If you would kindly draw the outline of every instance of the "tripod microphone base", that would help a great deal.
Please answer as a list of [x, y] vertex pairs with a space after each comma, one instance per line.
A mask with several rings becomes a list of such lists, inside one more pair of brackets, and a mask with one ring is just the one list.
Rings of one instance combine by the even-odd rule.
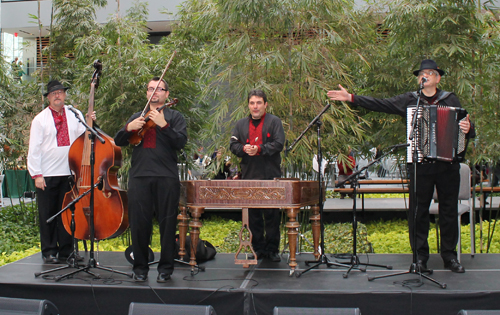
[[[412, 263], [412, 264], [407, 272], [403, 272], [386, 275], [377, 276], [373, 277], [368, 277], [368, 281], [372, 281], [377, 279], [395, 276], [409, 274], [415, 274], [436, 284], [442, 288], [442, 289], [446, 289], [447, 287], [446, 283], [444, 283], [440, 282], [421, 272], [417, 264], [416, 263]], [[433, 270], [428, 270], [430, 271], [425, 273], [427, 273], [431, 274]]]
[[[351, 266], [344, 264], [329, 261], [326, 255], [322, 254], [317, 261], [306, 261], [305, 263], [308, 267], [311, 263], [315, 264], [311, 266], [303, 271], [295, 271], [295, 275], [298, 279], [302, 274], [306, 273], [312, 269], [316, 268], [321, 265], [324, 264], [328, 267], [335, 266], [337, 267], [352, 268]], [[355, 268], [358, 269], [360, 268]]]
[[97, 266], [95, 260], [91, 258], [86, 266], [80, 266], [76, 263], [70, 264], [69, 265], [56, 268], [49, 270], [43, 272], [35, 273], [35, 277], [39, 277], [39, 276], [58, 271], [70, 268], [75, 268], [77, 269], [66, 274], [54, 276], [54, 280], [57, 282], [62, 280], [66, 278], [69, 278], [78, 273], [84, 272], [93, 276], [94, 278], [98, 279], [102, 278], [99, 275], [89, 270], [92, 268], [96, 268], [102, 270], [108, 271], [114, 273], [121, 274], [132, 278], [133, 274], [128, 273], [109, 268], [100, 266]]
[[356, 255], [351, 255], [351, 259], [350, 262], [337, 262], [341, 264], [350, 266], [346, 273], [342, 274], [344, 278], [347, 278], [351, 270], [356, 267], [362, 272], [366, 272], [366, 268], [359, 268], [360, 265], [364, 266], [368, 266], [385, 268], [391, 270], [393, 269], [393, 266], [388, 265], [384, 265], [365, 263], [361, 263], [358, 256]]

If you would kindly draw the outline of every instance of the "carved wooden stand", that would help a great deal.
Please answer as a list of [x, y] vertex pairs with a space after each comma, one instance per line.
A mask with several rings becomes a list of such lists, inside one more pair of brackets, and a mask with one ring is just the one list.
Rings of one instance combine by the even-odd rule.
[[[248, 208], [242, 208], [242, 227], [239, 234], [239, 239], [240, 245], [235, 255], [235, 264], [242, 264], [244, 268], [248, 268], [250, 264], [251, 265], [256, 265], [258, 257], [253, 248], [251, 243], [252, 239], [252, 234], [249, 227], [249, 219]], [[238, 256], [243, 248], [250, 250], [254, 257], [254, 259], [238, 259]], [[248, 237], [243, 235], [246, 230]]]
[[[272, 208], [277, 210], [285, 209], [289, 221], [284, 225], [288, 230], [288, 238], [290, 250], [290, 276], [294, 274], [297, 264], [296, 260], [297, 238], [298, 229], [300, 225], [297, 218], [301, 207], [313, 205], [311, 218], [313, 234], [314, 250], [314, 255], [317, 260], [320, 255], [318, 251], [320, 231], [320, 217], [318, 203], [319, 190], [315, 181], [303, 181], [287, 179], [276, 179], [274, 180], [203, 180], [182, 182], [181, 211], [178, 217], [179, 221], [180, 256], [186, 255], [185, 246], [185, 240], [187, 232], [187, 226], [189, 226], [192, 246], [190, 264], [193, 272], [196, 264], [196, 250], [202, 224], [200, 218], [206, 207], [223, 208], [242, 208], [242, 227], [239, 234], [240, 245], [235, 257], [235, 264], [241, 264], [246, 268], [257, 263], [257, 256], [251, 245], [252, 236], [249, 228], [248, 215], [249, 208]], [[248, 248], [254, 255], [255, 259], [237, 259], [242, 250]], [[191, 215], [191, 220], [188, 225], [189, 220], [185, 204]]]

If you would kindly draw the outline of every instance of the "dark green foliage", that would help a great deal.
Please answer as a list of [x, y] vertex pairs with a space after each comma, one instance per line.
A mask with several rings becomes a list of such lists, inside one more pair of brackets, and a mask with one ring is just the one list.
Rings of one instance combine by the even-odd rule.
[[[418, 69], [421, 59], [434, 59], [446, 73], [442, 78], [439, 87], [456, 93], [461, 103], [468, 111], [472, 120], [476, 125], [478, 136], [475, 142], [469, 146], [470, 150], [468, 157], [473, 162], [498, 160], [498, 112], [499, 100], [498, 96], [500, 61], [498, 57], [498, 49], [500, 44], [499, 29], [494, 9], [488, 1], [456, 0], [400, 0], [387, 2], [387, 7], [382, 10], [387, 12], [380, 27], [380, 31], [387, 31], [387, 35], [380, 38], [380, 44], [384, 49], [377, 51], [372, 60], [371, 67], [352, 72], [354, 84], [350, 91], [360, 95], [368, 95], [376, 97], [389, 97], [409, 91], [414, 91], [418, 87], [412, 71]], [[404, 142], [405, 132], [404, 120], [398, 116], [369, 112], [361, 109], [360, 114], [372, 124], [368, 132], [370, 144], [386, 146], [396, 143]]]
[[[334, 224], [325, 224], [325, 251], [328, 253], [352, 253], [352, 225], [349, 223], [338, 223]], [[217, 226], [222, 228], [222, 230], [216, 229], [215, 232], [219, 237], [214, 237], [215, 235], [211, 234], [209, 230], [203, 230], [202, 235], [203, 239], [216, 238], [214, 246], [216, 246], [218, 251], [223, 252], [236, 253], [239, 247], [239, 235], [241, 227], [241, 222], [227, 221], [224, 224], [224, 220], [217, 220]], [[368, 239], [366, 226], [359, 223], [357, 233], [357, 251], [360, 253], [369, 253], [373, 252], [372, 246]], [[313, 252], [313, 247], [306, 242], [302, 242], [300, 249], [301, 252]], [[220, 242], [220, 232], [228, 230], [224, 228], [229, 222], [232, 229], [229, 230], [227, 235], [223, 237], [223, 242]], [[286, 238], [285, 227], [282, 225], [282, 236], [280, 250], [285, 247]], [[306, 227], [305, 237], [312, 243], [312, 231]], [[243, 249], [242, 252], [249, 252]]]
[[[345, 71], [347, 63], [360, 63], [360, 67], [367, 65], [361, 52], [371, 49], [376, 39], [370, 34], [374, 31], [370, 24], [371, 16], [362, 12], [353, 12], [351, 3], [344, 1], [185, 1], [179, 13], [179, 24], [173, 32], [191, 41], [195, 37], [206, 43], [202, 48], [204, 58], [199, 69], [201, 92], [199, 99], [214, 105], [200, 140], [215, 147], [228, 145], [229, 134], [235, 121], [248, 115], [247, 94], [253, 88], [263, 89], [268, 95], [269, 104], [268, 111], [282, 119], [289, 141], [293, 140], [325, 106], [326, 90], [338, 83], [341, 78], [349, 79], [350, 74]], [[324, 146], [328, 148], [326, 154], [328, 158], [338, 153], [337, 148], [346, 148], [345, 135], [349, 134], [358, 142], [362, 133], [358, 120], [347, 106], [330, 109], [324, 117]], [[315, 132], [307, 134], [286, 163], [304, 164], [310, 170], [311, 157], [310, 153], [316, 145]], [[200, 48], [200, 42], [194, 42], [194, 49]]]
[[38, 216], [38, 212], [35, 204], [25, 204], [12, 207], [12, 206], [1, 208], [0, 213], [0, 220], [1, 224], [0, 235], [0, 254], [4, 253], [8, 255], [16, 251], [23, 251], [39, 244]]

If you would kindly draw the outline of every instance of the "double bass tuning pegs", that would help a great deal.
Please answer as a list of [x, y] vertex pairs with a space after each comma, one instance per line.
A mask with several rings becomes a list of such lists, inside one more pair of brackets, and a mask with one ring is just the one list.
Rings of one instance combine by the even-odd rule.
[[98, 59], [95, 60], [93, 65], [97, 72], [100, 73], [102, 69], [102, 62]]

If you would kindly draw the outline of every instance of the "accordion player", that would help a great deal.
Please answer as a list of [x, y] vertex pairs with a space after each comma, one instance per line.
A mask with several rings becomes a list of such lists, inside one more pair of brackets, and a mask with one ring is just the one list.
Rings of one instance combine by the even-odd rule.
[[464, 108], [456, 107], [433, 105], [424, 105], [419, 107], [414, 141], [409, 139], [411, 130], [412, 118], [417, 106], [408, 106], [407, 111], [407, 141], [409, 144], [407, 151], [407, 160], [409, 163], [413, 162], [413, 154], [414, 146], [416, 143], [417, 158], [417, 162], [421, 162], [425, 159], [449, 162], [461, 162], [467, 147], [466, 135], [462, 131], [459, 126], [460, 121], [467, 118], [467, 112]]

